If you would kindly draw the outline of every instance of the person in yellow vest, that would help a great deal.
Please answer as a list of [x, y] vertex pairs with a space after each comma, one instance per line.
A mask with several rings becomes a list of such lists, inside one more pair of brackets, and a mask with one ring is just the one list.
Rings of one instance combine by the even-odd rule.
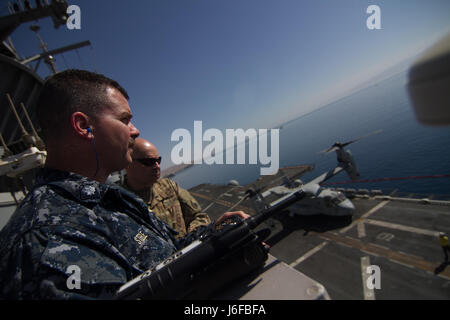
[[132, 154], [132, 162], [127, 169], [127, 174], [122, 186], [136, 194], [146, 202], [149, 209], [176, 231], [178, 232], [177, 237], [181, 237], [201, 226], [205, 226], [211, 223], [211, 220], [207, 213], [202, 212], [201, 207], [194, 197], [186, 190], [178, 186], [176, 182], [166, 178], [160, 178], [160, 168], [161, 158], [156, 147], [146, 139], [136, 138]]
[[444, 233], [440, 232], [442, 233], [439, 233], [439, 237], [442, 248], [444, 252], [445, 258], [445, 263], [448, 263], [448, 253], [450, 250], [450, 248], [448, 240], [448, 236]]

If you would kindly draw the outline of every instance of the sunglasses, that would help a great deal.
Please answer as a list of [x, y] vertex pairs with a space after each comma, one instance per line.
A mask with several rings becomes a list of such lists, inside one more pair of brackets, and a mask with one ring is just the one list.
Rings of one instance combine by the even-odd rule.
[[140, 163], [145, 166], [151, 167], [155, 165], [156, 163], [160, 164], [162, 159], [161, 156], [157, 158], [149, 158], [133, 159], [133, 161], [136, 161]]

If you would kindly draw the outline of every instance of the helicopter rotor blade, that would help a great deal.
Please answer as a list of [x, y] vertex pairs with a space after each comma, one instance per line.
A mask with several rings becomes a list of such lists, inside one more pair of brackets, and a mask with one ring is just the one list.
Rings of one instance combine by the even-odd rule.
[[372, 135], [378, 134], [378, 133], [382, 132], [382, 129], [378, 130], [377, 130], [368, 134], [355, 139], [341, 144], [336, 143], [331, 146], [330, 148], [323, 150], [317, 153], [329, 153], [334, 151], [340, 148], [342, 148], [348, 145], [358, 141], [364, 138], [366, 138]]
[[368, 134], [355, 139], [342, 144], [343, 148], [344, 147], [350, 144], [358, 141], [364, 138], [366, 138], [372, 135], [378, 134], [378, 133], [382, 132], [382, 129], [378, 130], [377, 130]]
[[318, 153], [327, 153], [332, 152], [338, 149], [340, 147], [336, 146], [333, 145], [333, 146], [327, 149], [321, 151]]

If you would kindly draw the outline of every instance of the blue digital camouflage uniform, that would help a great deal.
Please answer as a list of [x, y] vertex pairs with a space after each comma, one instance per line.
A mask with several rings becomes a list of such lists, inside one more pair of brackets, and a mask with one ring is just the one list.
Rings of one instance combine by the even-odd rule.
[[[0, 298], [13, 299], [52, 299], [111, 298], [120, 286], [163, 260], [193, 240], [196, 235], [190, 235], [181, 239], [174, 239], [175, 232], [147, 209], [147, 205], [135, 195], [115, 185], [106, 185], [76, 174], [45, 168], [39, 171], [36, 185], [21, 203], [7, 224], [0, 233]], [[67, 282], [73, 271], [69, 266], [76, 266], [80, 271], [80, 289], [70, 287]]]

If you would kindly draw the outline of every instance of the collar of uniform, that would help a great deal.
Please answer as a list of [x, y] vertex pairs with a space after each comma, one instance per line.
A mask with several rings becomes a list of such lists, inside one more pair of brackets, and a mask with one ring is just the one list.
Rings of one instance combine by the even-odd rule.
[[167, 183], [166, 179], [162, 178], [163, 179], [159, 179], [153, 184], [152, 188], [153, 198], [157, 197], [161, 199], [163, 199], [168, 198], [170, 194], [166, 191], [170, 190]]
[[63, 189], [79, 201], [84, 202], [93, 202], [98, 203], [108, 188], [108, 186], [91, 179], [72, 172], [67, 172], [49, 168], [43, 168], [36, 174], [36, 185], [52, 185]]
[[142, 190], [135, 190], [133, 189], [129, 186], [128, 181], [127, 175], [125, 175], [122, 187], [136, 195], [143, 200], [144, 200], [145, 203], [150, 203], [152, 199], [151, 189], [150, 188], [146, 188]]

